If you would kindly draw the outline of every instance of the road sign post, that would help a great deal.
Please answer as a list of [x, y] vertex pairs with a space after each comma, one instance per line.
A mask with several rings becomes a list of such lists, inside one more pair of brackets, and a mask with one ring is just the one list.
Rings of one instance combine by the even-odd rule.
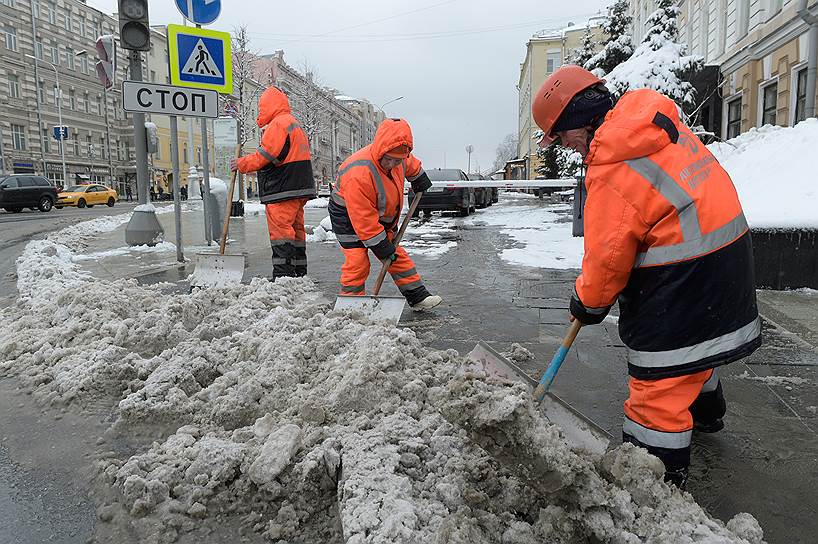
[[172, 175], [172, 185], [174, 205], [175, 225], [175, 234], [177, 261], [184, 262], [181, 216], [180, 172], [178, 146], [178, 123], [177, 116], [170, 115], [171, 145]]

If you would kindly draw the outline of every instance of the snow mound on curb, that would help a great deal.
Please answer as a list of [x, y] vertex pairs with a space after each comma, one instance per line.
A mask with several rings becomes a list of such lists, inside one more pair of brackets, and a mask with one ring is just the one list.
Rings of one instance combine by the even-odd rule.
[[[53, 242], [30, 244], [21, 274], [31, 290], [46, 289], [52, 296], [23, 297], [2, 313], [0, 376], [15, 375], [45, 403], [95, 403], [112, 398], [118, 403], [116, 429], [123, 433], [143, 425], [167, 425], [177, 431], [126, 458], [106, 457], [98, 462], [100, 484], [116, 491], [116, 515], [127, 520], [142, 542], [168, 542], [185, 533], [238, 515], [246, 527], [274, 542], [416, 543], [499, 542], [513, 543], [599, 541], [612, 542], [761, 542], [762, 532], [753, 516], [739, 515], [726, 525], [709, 517], [689, 496], [664, 485], [658, 460], [627, 444], [600, 458], [585, 457], [569, 449], [558, 430], [540, 417], [525, 386], [491, 381], [486, 375], [462, 370], [463, 361], [455, 351], [428, 351], [411, 331], [367, 322], [362, 316], [331, 312], [309, 279], [255, 280], [249, 285], [174, 295], [131, 281], [105, 282], [75, 273], [69, 247]], [[547, 472], [546, 485], [528, 485], [486, 453], [492, 439], [511, 445]], [[63, 274], [35, 275], [30, 271], [37, 259]]]
[[783, 127], [767, 125], [751, 130], [723, 143], [715, 143], [707, 146], [730, 175], [736, 187], [746, 216], [750, 225], [755, 228], [818, 228], [818, 188], [814, 183], [816, 168], [815, 147], [818, 140], [818, 119], [810, 118], [792, 127]]

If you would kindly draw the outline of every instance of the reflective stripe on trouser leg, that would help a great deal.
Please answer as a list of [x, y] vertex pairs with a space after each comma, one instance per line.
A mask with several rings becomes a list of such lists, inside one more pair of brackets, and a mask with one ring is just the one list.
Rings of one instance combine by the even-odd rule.
[[417, 272], [414, 264], [408, 254], [401, 246], [396, 249], [396, 259], [391, 265], [388, 270], [399, 290], [406, 297], [407, 301], [410, 305], [416, 304], [425, 298], [429, 295], [420, 276]]
[[723, 394], [723, 390], [716, 369], [710, 369], [711, 375], [704, 383], [699, 394], [690, 407], [690, 412], [694, 421], [703, 424], [710, 424], [723, 417], [726, 412], [726, 402]]
[[352, 248], [348, 249], [342, 248], [345, 260], [341, 268], [341, 279], [340, 277], [341, 288], [340, 293], [346, 295], [365, 295], [365, 285], [370, 269], [370, 264], [368, 252], [367, 248]]
[[304, 205], [308, 199], [301, 199], [293, 202], [299, 203], [293, 223], [293, 227], [295, 234], [296, 244], [296, 259], [294, 262], [295, 266], [296, 276], [303, 276], [307, 275], [306, 232], [304, 226]]
[[629, 377], [629, 397], [624, 404], [623, 436], [625, 441], [636, 443], [645, 447], [664, 462], [667, 470], [674, 470], [688, 466], [690, 461], [690, 444], [692, 433], [693, 419], [689, 409], [701, 391], [702, 385], [710, 376], [712, 372], [708, 370], [689, 375], [655, 380], [641, 380]]
[[295, 265], [296, 255], [297, 248], [291, 243], [272, 245], [273, 278], [284, 277], [297, 277]]

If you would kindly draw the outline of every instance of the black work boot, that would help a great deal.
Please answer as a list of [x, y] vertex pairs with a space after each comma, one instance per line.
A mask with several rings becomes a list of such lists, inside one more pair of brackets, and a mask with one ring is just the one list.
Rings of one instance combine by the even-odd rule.
[[726, 403], [720, 381], [714, 391], [701, 392], [689, 409], [694, 421], [694, 430], [705, 433], [714, 433], [724, 429], [724, 423], [722, 419], [726, 412]]
[[297, 248], [292, 244], [286, 243], [272, 246], [273, 280], [279, 277], [293, 277], [297, 276], [296, 268], [294, 264]]

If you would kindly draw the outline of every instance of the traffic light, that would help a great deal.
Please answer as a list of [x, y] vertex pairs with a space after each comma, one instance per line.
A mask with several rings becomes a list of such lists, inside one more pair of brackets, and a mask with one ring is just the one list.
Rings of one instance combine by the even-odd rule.
[[149, 51], [151, 47], [150, 40], [150, 30], [148, 12], [148, 0], [118, 0], [120, 39], [121, 45], [124, 49], [136, 51]]
[[107, 89], [111, 88], [115, 85], [116, 63], [116, 53], [114, 35], [104, 35], [97, 38], [95, 46], [100, 60], [95, 65], [97, 74], [103, 86]]

